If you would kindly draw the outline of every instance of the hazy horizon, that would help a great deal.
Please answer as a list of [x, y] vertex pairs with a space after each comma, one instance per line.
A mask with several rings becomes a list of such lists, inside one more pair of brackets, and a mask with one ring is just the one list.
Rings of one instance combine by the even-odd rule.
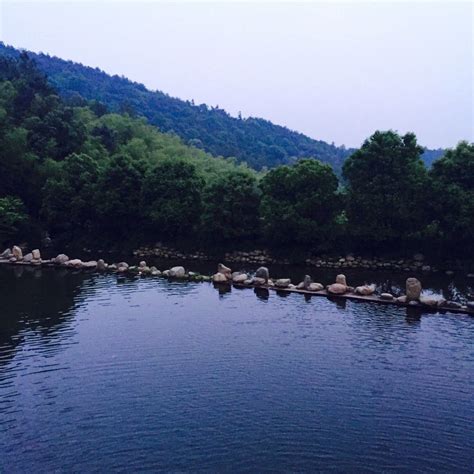
[[473, 96], [473, 8], [471, 3], [322, 3], [190, 3], [90, 2], [86, 3], [24, 2], [4, 1], [1, 5], [0, 40], [15, 47], [46, 53], [99, 68], [110, 74], [117, 74], [179, 98], [221, 107], [233, 115], [261, 117], [303, 133], [313, 138], [348, 146], [358, 146], [377, 129], [393, 129], [402, 133], [414, 131], [421, 145], [431, 148], [452, 147], [461, 139], [474, 141]]

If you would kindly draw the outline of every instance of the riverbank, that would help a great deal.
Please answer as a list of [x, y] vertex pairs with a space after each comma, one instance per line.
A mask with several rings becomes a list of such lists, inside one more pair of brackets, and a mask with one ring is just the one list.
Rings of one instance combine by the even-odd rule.
[[422, 285], [419, 279], [411, 277], [406, 280], [405, 293], [397, 296], [388, 290], [378, 291], [375, 285], [361, 283], [360, 287], [348, 285], [345, 274], [336, 275], [335, 282], [326, 285], [312, 280], [311, 276], [307, 275], [298, 284], [294, 284], [290, 278], [270, 278], [270, 273], [268, 267], [262, 266], [252, 273], [248, 273], [241, 271], [234, 272], [228, 267], [222, 264], [218, 265], [217, 272], [212, 275], [205, 275], [198, 272], [187, 271], [184, 266], [178, 265], [167, 269], [161, 270], [154, 266], [148, 266], [144, 260], [137, 265], [131, 265], [124, 261], [116, 263], [107, 263], [103, 259], [86, 261], [76, 258], [70, 259], [66, 254], [59, 254], [53, 259], [42, 259], [40, 250], [36, 249], [24, 256], [21, 247], [15, 246], [11, 249], [5, 250], [0, 256], [0, 264], [34, 267], [52, 267], [69, 269], [79, 271], [86, 271], [102, 273], [114, 273], [125, 276], [158, 277], [184, 281], [205, 282], [213, 282], [216, 287], [224, 289], [230, 286], [238, 288], [250, 288], [260, 292], [277, 291], [283, 293], [299, 293], [308, 296], [333, 297], [351, 300], [363, 301], [371, 303], [390, 304], [415, 308], [426, 311], [463, 313], [474, 315], [474, 301], [467, 301], [463, 304], [458, 302], [423, 294]]

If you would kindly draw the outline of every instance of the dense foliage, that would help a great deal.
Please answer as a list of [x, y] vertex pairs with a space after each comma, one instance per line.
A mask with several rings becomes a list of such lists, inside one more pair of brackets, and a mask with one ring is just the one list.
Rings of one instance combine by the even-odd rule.
[[234, 160], [214, 157], [195, 147], [184, 144], [176, 135], [161, 133], [144, 119], [126, 114], [111, 113], [99, 102], [64, 102], [25, 53], [17, 59], [0, 58], [0, 243], [20, 238], [32, 241], [49, 232], [54, 239], [141, 244], [166, 241], [239, 247], [248, 243], [286, 248], [292, 247], [315, 251], [369, 250], [386, 251], [432, 248], [444, 251], [474, 250], [474, 145], [462, 142], [427, 169], [421, 158], [423, 151], [413, 134], [399, 135], [392, 131], [376, 132], [345, 162], [343, 183], [330, 166], [314, 159], [302, 159], [291, 165], [283, 165], [264, 173], [258, 173]]

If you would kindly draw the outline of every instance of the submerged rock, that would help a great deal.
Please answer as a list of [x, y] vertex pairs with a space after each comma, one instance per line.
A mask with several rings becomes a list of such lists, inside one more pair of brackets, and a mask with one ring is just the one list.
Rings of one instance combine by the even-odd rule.
[[421, 283], [418, 279], [414, 278], [408, 278], [406, 281], [406, 294], [407, 300], [408, 302], [412, 301], [416, 301], [419, 300], [421, 294], [422, 288]]

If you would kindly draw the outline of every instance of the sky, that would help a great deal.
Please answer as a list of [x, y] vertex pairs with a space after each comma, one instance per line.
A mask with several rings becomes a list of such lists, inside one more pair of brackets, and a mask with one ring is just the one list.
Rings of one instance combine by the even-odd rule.
[[93, 1], [88, 2], [0, 0], [0, 39], [7, 44], [72, 60], [132, 79], [176, 97], [223, 108], [233, 115], [262, 117], [313, 137], [340, 145], [358, 146], [376, 130], [394, 129], [401, 133], [414, 131], [421, 145], [431, 148], [452, 147], [462, 139], [474, 141], [474, 19], [474, 3], [466, 2], [341, 2], [222, 2]]

